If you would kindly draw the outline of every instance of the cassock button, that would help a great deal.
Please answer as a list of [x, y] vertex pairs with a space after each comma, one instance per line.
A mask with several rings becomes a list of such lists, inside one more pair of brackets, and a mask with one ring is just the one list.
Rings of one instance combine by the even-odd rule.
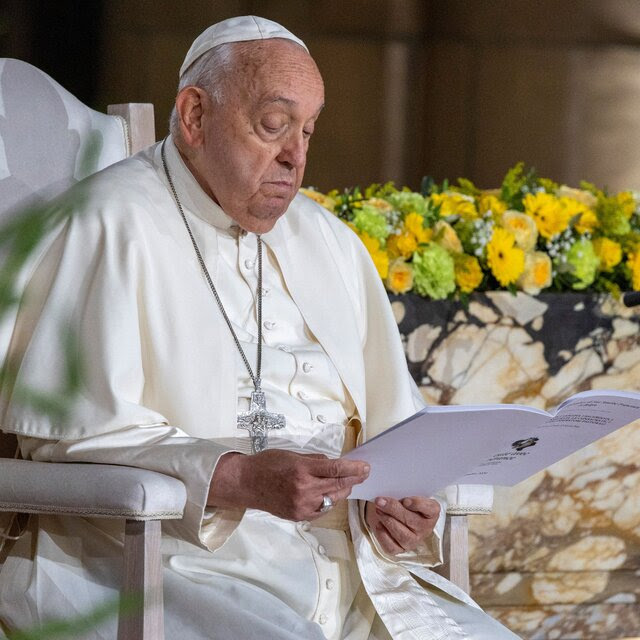
[[308, 398], [308, 394], [303, 391], [299, 391], [297, 394], [299, 398], [303, 400]]
[[303, 522], [301, 526], [301, 527], [304, 532], [306, 532], [310, 531], [311, 527], [311, 526], [309, 522]]
[[322, 414], [318, 414], [316, 417], [317, 421], [324, 424], [325, 423], [327, 422], [327, 418], [323, 415]]
[[326, 554], [326, 550], [324, 546], [323, 545], [319, 545], [317, 549], [319, 554], [323, 556], [327, 555]]
[[327, 590], [331, 590], [333, 589], [335, 585], [335, 581], [333, 579], [329, 578], [330, 579], [327, 579], [325, 583]]
[[328, 621], [328, 616], [325, 614], [321, 614], [318, 619], [319, 623], [322, 625], [326, 624]]
[[276, 327], [276, 322], [267, 320], [267, 321], [262, 322], [265, 329], [270, 330]]
[[313, 368], [313, 366], [312, 364], [308, 362], [304, 362], [302, 366], [302, 368], [305, 373], [309, 373]]
[[250, 270], [251, 269], [254, 267], [254, 261], [250, 259], [246, 259], [244, 262], [244, 264], [245, 268]]
[[286, 345], [282, 345], [278, 346], [278, 349], [284, 352], [289, 353], [291, 352], [291, 348]]

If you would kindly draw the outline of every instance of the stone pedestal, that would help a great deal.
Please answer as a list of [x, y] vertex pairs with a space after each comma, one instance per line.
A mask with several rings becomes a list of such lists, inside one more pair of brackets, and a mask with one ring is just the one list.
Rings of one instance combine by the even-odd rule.
[[[640, 423], [634, 423], [582, 450], [513, 488], [497, 488], [494, 515], [472, 517], [470, 534], [472, 594], [484, 608], [525, 639], [610, 639], [637, 636], [640, 622]], [[405, 344], [410, 369], [428, 402], [445, 404], [518, 403], [550, 409], [575, 391], [604, 388], [640, 390], [640, 310], [628, 309], [608, 297], [585, 294], [544, 294], [535, 298], [503, 292], [473, 295], [468, 307], [449, 301], [429, 301], [413, 296], [390, 297]]]

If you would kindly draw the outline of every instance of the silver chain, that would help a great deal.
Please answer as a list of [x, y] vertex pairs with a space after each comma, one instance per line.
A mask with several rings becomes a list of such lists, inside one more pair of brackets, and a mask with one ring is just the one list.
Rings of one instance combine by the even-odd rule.
[[254, 374], [245, 353], [235, 332], [207, 268], [199, 248], [180, 202], [166, 162], [165, 149], [166, 137], [161, 145], [161, 156], [165, 173], [176, 204], [190, 238], [197, 257], [198, 261], [213, 295], [232, 336], [256, 390], [261, 389], [262, 343], [262, 242], [260, 234], [256, 234], [258, 253], [257, 313], [258, 333], [256, 374]]

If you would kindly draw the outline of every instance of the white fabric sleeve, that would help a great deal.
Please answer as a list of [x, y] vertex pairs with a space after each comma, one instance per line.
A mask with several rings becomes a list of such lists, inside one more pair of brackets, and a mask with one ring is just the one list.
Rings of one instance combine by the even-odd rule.
[[222, 456], [235, 450], [214, 441], [190, 437], [179, 429], [165, 425], [133, 426], [103, 434], [76, 440], [58, 441], [19, 436], [20, 449], [23, 457], [37, 461], [58, 462], [80, 462], [121, 465], [152, 470], [180, 479], [185, 485], [187, 496], [183, 519], [162, 521], [163, 532], [212, 551], [220, 547], [233, 532], [241, 520], [244, 513], [243, 509], [215, 509], [207, 506], [209, 487], [218, 462]]

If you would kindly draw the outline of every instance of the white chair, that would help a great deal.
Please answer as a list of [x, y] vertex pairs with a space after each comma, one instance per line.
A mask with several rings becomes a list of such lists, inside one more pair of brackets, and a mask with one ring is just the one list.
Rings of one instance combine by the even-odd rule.
[[[76, 181], [133, 153], [154, 141], [152, 105], [128, 104], [109, 107], [109, 116], [89, 109], [44, 73], [24, 62], [0, 58], [0, 224], [23, 214], [26, 208], [55, 196]], [[149, 471], [112, 465], [43, 463], [13, 459], [15, 437], [0, 433], [0, 512], [119, 518], [125, 520], [124, 576], [123, 593], [144, 595], [144, 604], [137, 613], [119, 619], [118, 640], [163, 640], [162, 580], [160, 545], [160, 520], [181, 517], [186, 498], [184, 485], [179, 480]], [[459, 486], [447, 489], [449, 519], [445, 540], [447, 561], [443, 573], [464, 590], [469, 591], [466, 515], [491, 511], [492, 492], [485, 488]], [[2, 318], [0, 334], [0, 361], [4, 357], [15, 319], [13, 310]], [[26, 263], [16, 283], [18, 292], [30, 266]]]
[[[122, 104], [109, 107], [109, 116], [89, 109], [43, 72], [24, 62], [11, 59], [0, 59], [0, 228], [41, 203], [57, 195], [82, 178], [130, 155], [154, 142], [153, 106], [148, 104]], [[143, 599], [131, 615], [119, 617], [118, 640], [161, 640], [163, 636], [162, 581], [160, 546], [160, 520], [181, 518], [186, 500], [186, 492], [182, 481], [155, 472], [112, 465], [42, 463], [13, 459], [17, 443], [11, 434], [0, 434], [0, 510], [0, 511], [123, 519], [125, 528], [123, 594]], [[15, 318], [14, 307], [5, 314], [0, 325], [0, 360], [4, 359]], [[18, 295], [38, 251], [22, 267], [14, 283]], [[9, 248], [1, 246], [0, 257], [6, 259]]]

